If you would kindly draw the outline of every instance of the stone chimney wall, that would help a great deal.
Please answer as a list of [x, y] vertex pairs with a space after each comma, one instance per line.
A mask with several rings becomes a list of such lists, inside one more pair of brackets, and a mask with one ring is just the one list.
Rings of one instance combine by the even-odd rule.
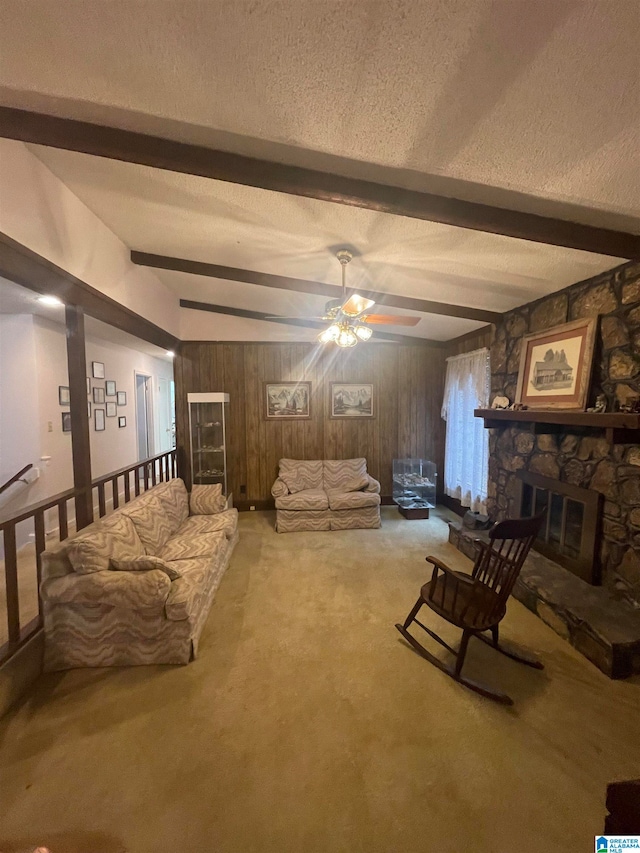
[[[516, 506], [517, 482], [515, 471], [522, 469], [602, 492], [605, 497], [601, 549], [603, 583], [616, 594], [640, 604], [640, 445], [611, 445], [601, 433], [587, 430], [555, 435], [551, 434], [534, 435], [522, 426], [490, 431], [489, 512], [496, 519], [519, 514], [520, 507]], [[602, 317], [596, 339], [589, 405], [593, 404], [597, 395], [605, 393], [608, 404], [607, 411], [615, 411], [629, 396], [640, 396], [640, 262], [632, 262], [507, 313], [496, 331], [491, 350], [492, 396], [505, 395], [512, 403], [515, 398], [523, 335], [586, 317]]]

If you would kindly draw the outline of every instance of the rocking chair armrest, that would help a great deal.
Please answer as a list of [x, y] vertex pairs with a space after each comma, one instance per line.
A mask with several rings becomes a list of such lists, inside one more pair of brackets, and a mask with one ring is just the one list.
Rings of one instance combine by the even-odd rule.
[[438, 571], [442, 572], [452, 579], [453, 582], [470, 583], [476, 583], [471, 575], [461, 575], [453, 570], [437, 558], [430, 556], [426, 556], [426, 561], [433, 564], [434, 568], [432, 576], [432, 581], [437, 578]]

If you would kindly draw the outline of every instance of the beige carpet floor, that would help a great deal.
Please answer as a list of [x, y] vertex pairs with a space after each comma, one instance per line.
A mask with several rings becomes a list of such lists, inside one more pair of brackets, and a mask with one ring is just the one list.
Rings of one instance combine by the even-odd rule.
[[407, 521], [386, 507], [381, 530], [276, 535], [270, 512], [241, 515], [241, 538], [208, 620], [198, 660], [187, 666], [80, 671], [44, 676], [23, 703], [0, 722], [0, 850], [13, 853], [40, 842], [56, 853], [355, 853], [525, 853], [543, 850], [582, 853], [593, 849], [593, 836], [602, 831], [606, 782], [640, 776], [640, 679], [613, 683], [516, 601], [511, 602], [503, 634], [541, 655], [546, 671], [532, 671], [471, 640], [468, 670], [509, 691], [516, 701], [513, 709], [499, 706], [455, 684], [409, 649], [392, 626], [408, 612], [427, 573], [424, 555], [430, 552], [463, 569], [470, 564], [447, 543], [444, 520]]

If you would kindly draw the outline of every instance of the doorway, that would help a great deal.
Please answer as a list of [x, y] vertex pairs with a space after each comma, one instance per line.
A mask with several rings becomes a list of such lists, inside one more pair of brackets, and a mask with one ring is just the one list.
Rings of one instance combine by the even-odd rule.
[[154, 454], [153, 421], [152, 396], [152, 377], [135, 371], [135, 402], [138, 461], [148, 458]]
[[158, 380], [158, 398], [157, 415], [158, 423], [157, 446], [157, 453], [163, 453], [172, 450], [175, 446], [175, 399], [174, 382], [168, 378], [160, 377]]

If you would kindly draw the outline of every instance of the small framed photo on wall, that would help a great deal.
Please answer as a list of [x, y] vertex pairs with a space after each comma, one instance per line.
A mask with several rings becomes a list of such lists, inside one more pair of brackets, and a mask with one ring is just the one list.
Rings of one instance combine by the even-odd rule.
[[105, 409], [94, 409], [94, 425], [95, 431], [105, 431]]
[[98, 387], [93, 387], [93, 402], [96, 404], [105, 404], [105, 392], [104, 388]]
[[108, 380], [105, 382], [106, 396], [116, 396], [116, 382], [112, 380]]
[[92, 402], [88, 401], [88, 417], [90, 420], [91, 416], [91, 403]]
[[111, 401], [106, 401], [106, 417], [117, 417], [117, 407], [115, 402]]
[[62, 432], [72, 432], [71, 419], [71, 414], [72, 413], [68, 412], [61, 413], [62, 421]]
[[86, 378], [87, 388], [87, 394], [88, 396], [91, 395], [91, 381], [90, 377], [88, 377]]
[[93, 378], [105, 379], [105, 368], [104, 363], [94, 361], [92, 364], [92, 374]]
[[117, 394], [117, 405], [120, 406], [124, 406], [127, 404], [126, 393], [125, 391], [118, 391]]
[[126, 417], [124, 416], [119, 416], [118, 419], [118, 428], [122, 428], [126, 427]]
[[70, 390], [68, 386], [58, 386], [59, 396], [59, 405], [64, 406], [70, 405]]

